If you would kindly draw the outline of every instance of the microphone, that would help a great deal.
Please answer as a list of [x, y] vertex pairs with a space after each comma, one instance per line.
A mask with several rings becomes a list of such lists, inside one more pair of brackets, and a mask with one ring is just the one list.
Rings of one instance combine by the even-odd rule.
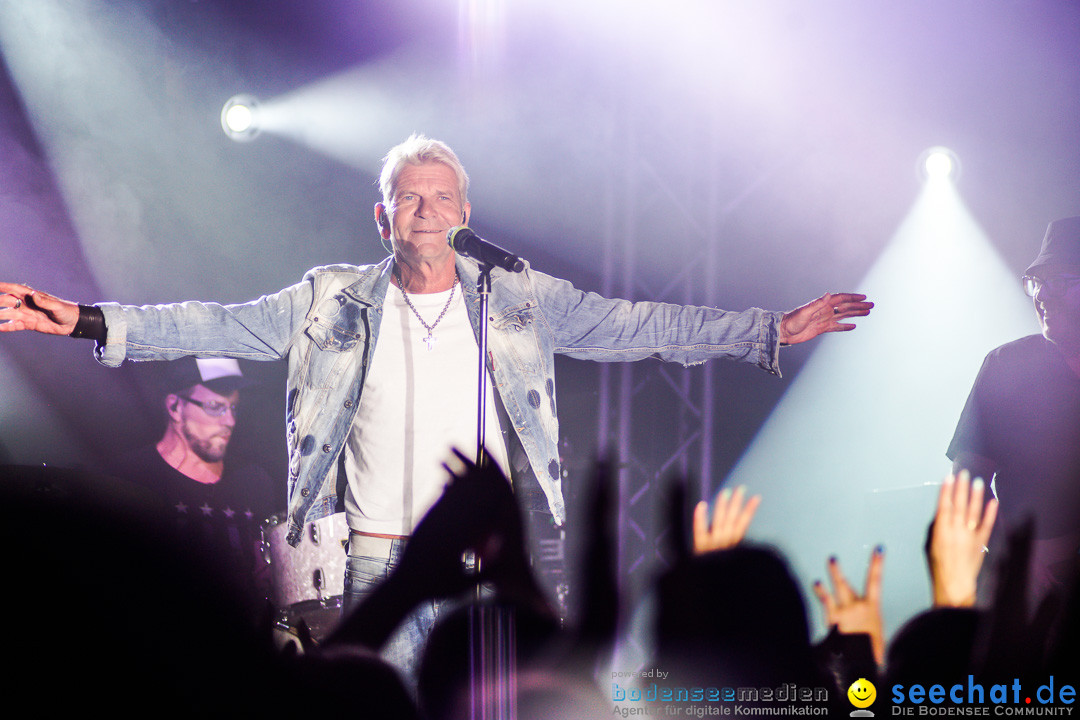
[[522, 272], [525, 266], [524, 261], [508, 251], [482, 239], [466, 226], [457, 226], [449, 230], [447, 236], [448, 243], [456, 252], [474, 259], [481, 263], [501, 268], [509, 272]]

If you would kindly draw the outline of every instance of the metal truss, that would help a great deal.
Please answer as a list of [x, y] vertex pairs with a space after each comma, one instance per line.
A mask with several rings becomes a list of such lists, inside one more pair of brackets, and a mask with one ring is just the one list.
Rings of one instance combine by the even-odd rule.
[[[722, 232], [729, 215], [768, 179], [767, 175], [734, 188], [718, 176], [720, 137], [716, 115], [704, 114], [700, 117], [697, 137], [706, 139], [691, 151], [700, 153], [694, 173], [686, 172], [679, 159], [651, 157], [643, 148], [670, 148], [673, 139], [655, 136], [655, 129], [632, 119], [619, 120], [611, 129], [610, 177], [606, 187], [602, 290], [606, 296], [687, 304], [718, 306]], [[619, 581], [629, 602], [640, 597], [672, 559], [673, 544], [685, 540], [673, 537], [665, 516], [670, 485], [675, 480], [685, 482], [689, 501], [704, 497], [711, 488], [718, 412], [717, 373], [714, 362], [688, 368], [668, 363], [645, 361], [601, 365], [599, 387], [598, 446], [618, 461], [619, 516], [617, 529]], [[680, 236], [693, 238], [692, 242], [672, 243], [674, 270], [667, 264], [663, 273], [652, 271], [653, 263], [641, 251], [657, 241], [657, 228], [647, 226], [649, 216], [658, 216]], [[628, 654], [644, 656], [641, 633], [632, 629], [622, 644], [637, 644]]]

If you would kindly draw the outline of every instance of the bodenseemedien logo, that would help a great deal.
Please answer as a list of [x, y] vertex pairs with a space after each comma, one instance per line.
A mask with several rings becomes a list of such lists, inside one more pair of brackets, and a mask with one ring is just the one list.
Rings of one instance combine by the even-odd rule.
[[[773, 717], [777, 716], [828, 717], [830, 708], [828, 688], [801, 686], [795, 683], [783, 683], [778, 686], [757, 687], [691, 686], [668, 684], [669, 673], [654, 667], [643, 671], [614, 672], [611, 693], [614, 715], [625, 718], [639, 715], [652, 716], [701, 718], [716, 716], [746, 716]], [[650, 681], [641, 684], [642, 678]]]
[[860, 678], [849, 686], [847, 693], [848, 700], [856, 709], [850, 713], [850, 717], [874, 717], [874, 713], [866, 709], [872, 705], [877, 697], [876, 688], [871, 682], [864, 678]]

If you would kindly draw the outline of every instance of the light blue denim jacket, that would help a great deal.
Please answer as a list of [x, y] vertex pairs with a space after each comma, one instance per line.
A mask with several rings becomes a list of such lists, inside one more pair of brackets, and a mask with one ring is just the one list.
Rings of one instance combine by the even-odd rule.
[[[99, 362], [114, 367], [126, 360], [170, 360], [190, 355], [258, 360], [288, 359], [286, 423], [288, 451], [288, 542], [297, 544], [303, 524], [336, 512], [344, 495], [345, 477], [339, 477], [338, 462], [358, 406], [378, 335], [392, 264], [389, 258], [374, 266], [333, 265], [311, 269], [298, 284], [246, 304], [232, 305], [194, 302], [138, 307], [101, 303], [107, 326], [107, 342], [97, 350]], [[560, 481], [554, 371], [554, 353], [598, 361], [629, 361], [652, 357], [691, 365], [721, 356], [751, 362], [779, 376], [779, 313], [753, 309], [738, 313], [698, 307], [607, 299], [527, 267], [522, 274], [493, 270], [489, 306], [488, 367], [501, 409], [507, 443], [516, 441], [524, 451], [521, 470], [533, 471], [555, 520], [561, 524], [566, 516]], [[478, 265], [459, 255], [457, 265], [474, 333], [479, 327]]]

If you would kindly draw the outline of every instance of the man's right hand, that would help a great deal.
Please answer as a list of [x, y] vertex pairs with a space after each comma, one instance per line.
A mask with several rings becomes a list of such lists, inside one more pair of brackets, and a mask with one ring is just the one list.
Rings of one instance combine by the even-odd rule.
[[64, 300], [21, 284], [7, 283], [0, 282], [0, 332], [9, 332], [27, 330], [56, 335], [69, 335], [74, 329], [79, 317], [79, 308], [77, 303]]

